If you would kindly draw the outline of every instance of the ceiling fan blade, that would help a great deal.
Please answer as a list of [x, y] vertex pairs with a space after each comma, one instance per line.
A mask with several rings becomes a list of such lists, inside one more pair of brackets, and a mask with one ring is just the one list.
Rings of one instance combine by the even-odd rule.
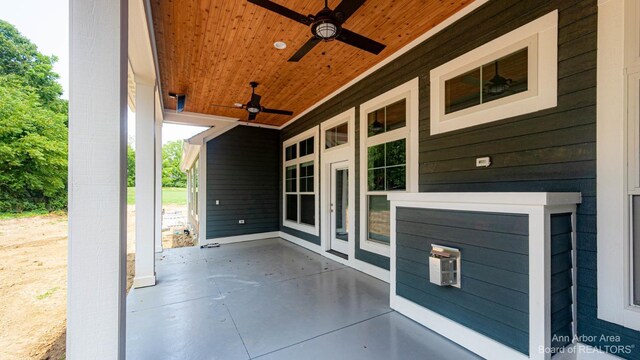
[[339, 20], [343, 23], [356, 11], [364, 4], [365, 0], [343, 0], [333, 11], [335, 18]]
[[297, 62], [303, 57], [318, 44], [321, 40], [320, 40], [314, 36], [312, 36], [288, 61], [291, 62]]
[[343, 28], [340, 34], [336, 39], [350, 45], [369, 52], [377, 55], [387, 46], [377, 42], [373, 40]]
[[209, 106], [221, 107], [237, 109], [241, 109], [244, 107], [240, 106], [236, 106], [222, 105], [216, 104], [212, 104]]
[[278, 4], [268, 0], [247, 0], [249, 2], [281, 15], [303, 24], [306, 25], [312, 24], [308, 17]]
[[256, 115], [258, 114], [254, 113], [249, 113], [248, 118], [249, 121], [255, 120], [256, 119]]
[[262, 110], [261, 111], [265, 113], [277, 114], [286, 115], [293, 115], [293, 112], [291, 111], [286, 110], [270, 109], [266, 108], [262, 108]]
[[253, 93], [252, 93], [251, 97], [251, 101], [250, 101], [252, 105], [258, 106], [260, 102], [261, 98], [261, 96], [257, 94]]

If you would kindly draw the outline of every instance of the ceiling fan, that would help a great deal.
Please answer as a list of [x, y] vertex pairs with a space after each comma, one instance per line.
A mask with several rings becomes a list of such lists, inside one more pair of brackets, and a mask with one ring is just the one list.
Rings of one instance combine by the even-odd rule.
[[343, 0], [335, 9], [331, 10], [328, 6], [328, 0], [325, 0], [325, 7], [315, 15], [310, 14], [306, 16], [273, 2], [269, 0], [248, 0], [249, 2], [257, 5], [303, 24], [311, 27], [312, 37], [287, 61], [292, 62], [297, 62], [321, 41], [329, 42], [327, 41], [337, 40], [377, 55], [387, 46], [385, 45], [346, 29], [341, 26], [357, 9], [361, 7], [365, 0]]
[[248, 84], [252, 87], [252, 92], [250, 100], [245, 104], [240, 103], [236, 103], [232, 106], [222, 105], [213, 105], [211, 106], [225, 107], [239, 109], [245, 109], [248, 113], [248, 120], [255, 120], [257, 114], [261, 112], [265, 113], [285, 115], [293, 115], [293, 111], [272, 109], [266, 108], [260, 104], [261, 96], [255, 93], [255, 89], [259, 84], [256, 82], [251, 82]]
[[485, 92], [491, 95], [500, 95], [509, 89], [513, 81], [509, 78], [505, 78], [499, 75], [498, 68], [498, 61], [495, 61], [495, 74], [493, 78], [485, 85]]

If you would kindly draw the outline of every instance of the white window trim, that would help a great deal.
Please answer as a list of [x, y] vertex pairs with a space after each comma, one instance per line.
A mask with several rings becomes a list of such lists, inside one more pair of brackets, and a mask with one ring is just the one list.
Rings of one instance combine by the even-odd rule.
[[635, 139], [640, 139], [640, 127], [638, 121], [633, 119], [638, 119], [640, 110], [638, 103], [634, 104], [632, 99], [638, 99], [640, 96], [638, 83], [640, 85], [640, 66], [633, 66], [625, 69], [625, 87], [627, 91], [627, 103], [626, 107], [627, 123], [627, 145], [628, 166], [627, 177], [628, 191], [630, 195], [640, 195], [640, 141]]
[[[419, 171], [418, 162], [419, 153], [418, 148], [418, 142], [419, 124], [418, 120], [419, 104], [419, 79], [415, 78], [360, 105], [359, 113], [360, 129], [360, 174], [359, 178], [360, 194], [360, 238], [359, 245], [360, 249], [388, 257], [390, 256], [390, 246], [386, 244], [368, 240], [367, 221], [368, 212], [367, 195], [387, 195], [390, 191], [367, 191], [367, 147], [401, 139], [406, 139], [406, 173], [407, 179], [405, 192], [418, 192], [418, 175]], [[367, 114], [382, 107], [389, 105], [402, 99], [406, 99], [406, 110], [407, 118], [405, 127], [368, 138], [368, 129]]]
[[[320, 134], [321, 140], [320, 149], [323, 154], [351, 147], [351, 145], [355, 142], [353, 138], [352, 130], [354, 130], [354, 125], [353, 125], [355, 114], [355, 108], [352, 108], [332, 118], [325, 121], [320, 124]], [[348, 124], [348, 136], [347, 143], [331, 147], [331, 148], [326, 149], [326, 131], [342, 124]]]
[[640, 52], [638, 51], [639, 29], [632, 28], [629, 24], [638, 24], [636, 19], [640, 16], [637, 1], [631, 0], [618, 1], [600, 0], [598, 4], [597, 105], [597, 140], [596, 144], [597, 162], [597, 303], [598, 318], [636, 330], [640, 330], [640, 308], [631, 304], [631, 259], [629, 185], [627, 170], [628, 150], [628, 127], [627, 90], [628, 72], [640, 64]]
[[[556, 10], [452, 60], [430, 71], [431, 90], [430, 95], [431, 110], [430, 117], [430, 131], [432, 135], [469, 127], [557, 106], [557, 50], [558, 28], [558, 11]], [[445, 115], [445, 81], [485, 64], [514, 52], [528, 46], [528, 90], [520, 93], [451, 113]]]
[[[316, 126], [283, 142], [282, 151], [282, 190], [283, 194], [282, 199], [283, 202], [282, 215], [283, 226], [293, 229], [308, 233], [312, 235], [319, 236], [319, 225], [320, 221], [319, 214], [319, 149], [319, 127]], [[314, 161], [314, 190], [315, 224], [312, 226], [307, 224], [294, 222], [286, 219], [286, 167], [303, 163], [310, 161]], [[286, 159], [286, 147], [312, 137], [314, 138], [314, 153], [288, 161]], [[299, 193], [299, 181], [300, 175], [299, 166], [296, 174], [298, 182], [297, 189]], [[299, 154], [299, 143], [296, 147], [297, 154]], [[298, 213], [298, 222], [300, 217]]]

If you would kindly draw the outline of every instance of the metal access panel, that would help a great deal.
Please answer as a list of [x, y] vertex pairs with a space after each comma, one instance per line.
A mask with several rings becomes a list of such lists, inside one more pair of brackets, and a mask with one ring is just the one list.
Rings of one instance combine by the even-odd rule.
[[461, 253], [459, 249], [433, 244], [432, 243], [429, 259], [429, 276], [430, 282], [440, 286], [451, 286], [459, 288], [461, 287], [461, 269], [460, 265], [461, 261]]

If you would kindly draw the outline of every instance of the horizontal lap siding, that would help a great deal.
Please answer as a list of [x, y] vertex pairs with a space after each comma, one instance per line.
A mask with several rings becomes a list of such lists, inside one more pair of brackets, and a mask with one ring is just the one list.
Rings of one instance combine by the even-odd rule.
[[[278, 160], [279, 134], [277, 130], [273, 130], [246, 126], [238, 126], [207, 142], [207, 176], [206, 180], [207, 190], [207, 238], [211, 239], [223, 237], [278, 231]], [[239, 224], [239, 220], [245, 220], [245, 224]], [[216, 199], [221, 203], [216, 205]]]
[[[528, 285], [528, 215], [406, 208], [397, 208], [396, 220], [397, 294], [524, 353], [528, 352], [529, 312]], [[428, 259], [432, 244], [458, 248], [461, 252], [461, 288], [438, 286], [429, 282], [429, 268]]]

